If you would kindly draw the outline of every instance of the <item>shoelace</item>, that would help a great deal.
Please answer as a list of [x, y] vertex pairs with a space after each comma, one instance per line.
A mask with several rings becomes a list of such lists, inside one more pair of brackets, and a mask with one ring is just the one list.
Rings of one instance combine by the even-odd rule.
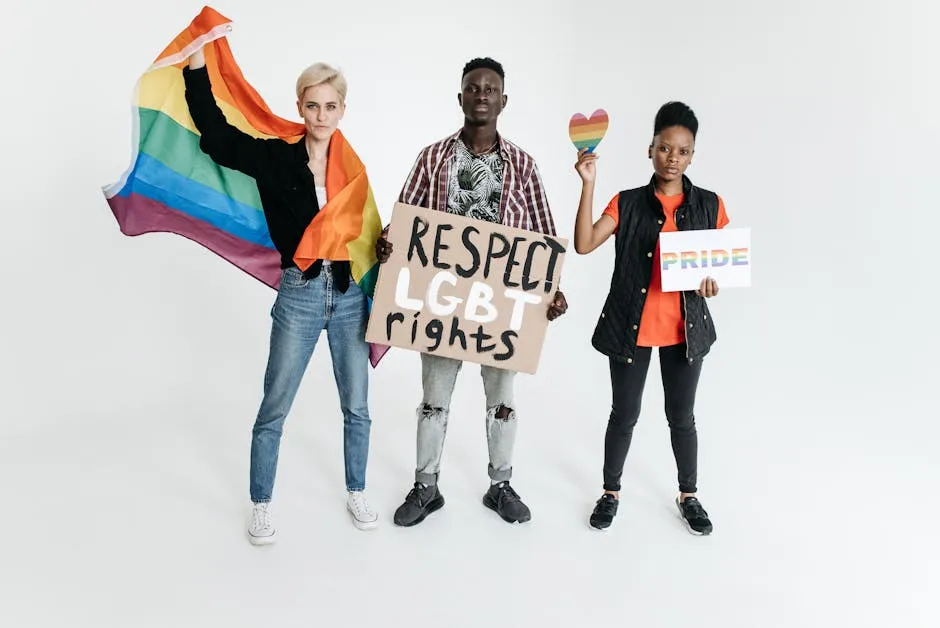
[[423, 490], [419, 483], [415, 483], [414, 488], [406, 495], [405, 501], [412, 504], [420, 506], [422, 502], [420, 494], [420, 491]]
[[682, 507], [686, 514], [690, 518], [707, 518], [707, 514], [700, 502], [692, 498], [689, 498], [682, 502]]
[[268, 530], [271, 526], [271, 520], [270, 513], [267, 506], [258, 505], [253, 509], [253, 524], [255, 529], [260, 530]]
[[373, 514], [369, 506], [364, 497], [358, 493], [354, 493], [351, 498], [351, 502], [357, 516], [361, 515], [372, 516]]
[[612, 496], [606, 495], [601, 498], [599, 505], [599, 511], [604, 514], [612, 514], [616, 507], [617, 502]]
[[499, 499], [502, 501], [520, 501], [521, 499], [517, 493], [514, 490], [508, 483], [503, 483], [499, 488]]

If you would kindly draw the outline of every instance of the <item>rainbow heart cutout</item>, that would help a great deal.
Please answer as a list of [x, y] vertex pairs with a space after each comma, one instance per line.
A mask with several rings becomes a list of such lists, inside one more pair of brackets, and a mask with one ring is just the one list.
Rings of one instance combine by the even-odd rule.
[[569, 137], [579, 151], [586, 148], [588, 153], [593, 152], [604, 136], [609, 126], [609, 120], [607, 112], [602, 109], [597, 109], [589, 118], [580, 113], [575, 113], [571, 118], [569, 124]]

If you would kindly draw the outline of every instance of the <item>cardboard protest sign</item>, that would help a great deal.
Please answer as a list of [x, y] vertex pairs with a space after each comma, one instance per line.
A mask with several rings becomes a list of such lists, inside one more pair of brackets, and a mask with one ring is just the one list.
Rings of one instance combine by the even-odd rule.
[[671, 292], [697, 289], [705, 277], [713, 277], [720, 288], [731, 287], [749, 287], [751, 283], [750, 228], [699, 230], [660, 233], [660, 262], [663, 292]]
[[527, 373], [536, 372], [547, 327], [547, 311], [559, 286], [568, 240], [400, 203], [394, 206], [388, 237], [394, 251], [380, 269], [366, 336], [367, 341]]

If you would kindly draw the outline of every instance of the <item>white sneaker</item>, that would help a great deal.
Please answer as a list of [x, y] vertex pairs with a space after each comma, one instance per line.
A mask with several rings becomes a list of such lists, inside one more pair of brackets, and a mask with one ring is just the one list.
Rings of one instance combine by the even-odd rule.
[[267, 545], [275, 542], [276, 538], [276, 529], [274, 527], [269, 503], [253, 503], [251, 517], [248, 526], [248, 537], [250, 542], [255, 545]]
[[346, 505], [347, 509], [352, 516], [354, 525], [361, 530], [369, 530], [378, 527], [378, 515], [371, 508], [362, 491], [350, 491], [347, 496]]

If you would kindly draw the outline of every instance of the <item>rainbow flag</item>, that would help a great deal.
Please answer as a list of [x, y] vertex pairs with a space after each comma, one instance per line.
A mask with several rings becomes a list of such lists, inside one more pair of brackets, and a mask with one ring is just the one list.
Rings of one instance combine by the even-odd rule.
[[[159, 232], [174, 233], [198, 243], [275, 290], [281, 277], [280, 257], [271, 240], [254, 178], [215, 163], [199, 148], [199, 134], [189, 114], [182, 71], [192, 53], [203, 48], [215, 98], [230, 124], [253, 137], [300, 141], [304, 134], [303, 124], [276, 116], [242, 75], [225, 38], [232, 22], [208, 6], [162, 51], [138, 81], [133, 94], [133, 135], [131, 164], [118, 181], [102, 189], [123, 234], [130, 236]], [[378, 268], [374, 245], [381, 232], [381, 221], [364, 166], [339, 129], [331, 141], [327, 169], [328, 202], [309, 225], [295, 255], [295, 262], [304, 271], [317, 259], [349, 260], [355, 282], [369, 298], [370, 312]], [[370, 360], [374, 368], [389, 347], [371, 345]]]

